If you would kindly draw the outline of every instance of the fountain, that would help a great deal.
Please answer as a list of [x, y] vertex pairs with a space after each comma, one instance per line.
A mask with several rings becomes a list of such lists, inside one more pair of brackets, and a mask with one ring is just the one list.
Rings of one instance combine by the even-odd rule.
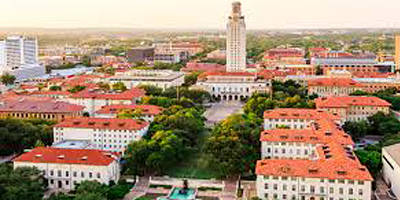
[[187, 179], [183, 180], [183, 187], [176, 187], [172, 188], [167, 197], [160, 197], [156, 199], [158, 200], [195, 200], [196, 198], [197, 191], [195, 189], [189, 188], [189, 185]]

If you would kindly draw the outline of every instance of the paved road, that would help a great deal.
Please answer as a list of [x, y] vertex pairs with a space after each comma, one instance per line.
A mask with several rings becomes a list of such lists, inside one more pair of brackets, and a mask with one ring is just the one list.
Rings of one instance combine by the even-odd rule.
[[213, 125], [218, 122], [224, 119], [230, 115], [232, 114], [241, 112], [242, 110], [243, 103], [238, 101], [224, 101], [217, 103], [213, 104], [211, 108], [208, 108], [204, 115], [207, 119], [207, 125]]

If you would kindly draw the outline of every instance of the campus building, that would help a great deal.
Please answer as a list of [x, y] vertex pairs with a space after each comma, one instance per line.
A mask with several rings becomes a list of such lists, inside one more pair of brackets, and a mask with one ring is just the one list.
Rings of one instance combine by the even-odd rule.
[[106, 79], [112, 84], [116, 83], [121, 82], [128, 88], [133, 88], [139, 85], [151, 85], [159, 87], [163, 89], [166, 89], [170, 87], [174, 87], [181, 86], [184, 82], [184, 72], [178, 72], [170, 70], [128, 70], [130, 71], [118, 72], [113, 76]]
[[199, 88], [206, 91], [210, 93], [213, 98], [219, 100], [243, 100], [250, 97], [255, 93], [269, 93], [271, 90], [271, 80], [257, 75], [258, 74], [247, 72], [208, 72], [201, 75], [198, 80], [195, 87]]
[[152, 105], [107, 105], [109, 106], [104, 106], [99, 110], [95, 112], [95, 117], [102, 118], [117, 118], [119, 112], [124, 111], [126, 111], [137, 112], [139, 116], [137, 116], [137, 117], [146, 121], [151, 122], [153, 121], [156, 115], [160, 114], [163, 110], [163, 108], [158, 106]]
[[35, 167], [40, 170], [48, 181], [48, 187], [52, 189], [67, 191], [74, 190], [77, 185], [83, 181], [97, 181], [100, 183], [108, 185], [112, 180], [116, 184], [120, 177], [120, 167], [119, 162], [120, 158], [118, 154], [105, 151], [82, 149], [67, 149], [43, 147], [38, 147], [21, 155], [13, 160], [14, 168], [25, 167]]
[[68, 119], [61, 122], [53, 127], [54, 141], [53, 145], [58, 146], [65, 141], [86, 141], [90, 144], [90, 148], [93, 149], [105, 150], [115, 152], [123, 153], [130, 142], [140, 140], [147, 132], [149, 126], [149, 122], [132, 119], [121, 119], [99, 118], [75, 118], [73, 119]]
[[355, 81], [350, 78], [315, 78], [317, 79], [312, 79], [308, 80], [308, 94], [316, 94], [320, 97], [333, 96], [347, 96], [354, 92], [358, 90], [363, 90], [363, 85]]
[[332, 114], [337, 115], [341, 117], [342, 121], [354, 121], [367, 120], [367, 117], [374, 115], [378, 112], [382, 112], [389, 115], [391, 104], [384, 100], [377, 97], [357, 96], [343, 96], [341, 97], [333, 96], [331, 97], [325, 97], [319, 98], [315, 100], [316, 108], [320, 110], [325, 110]]
[[11, 96], [0, 98], [0, 118], [8, 118], [31, 119], [39, 119], [61, 121], [65, 119], [70, 118], [82, 116], [84, 108], [83, 106], [67, 103], [65, 102], [55, 101], [49, 98], [44, 98], [25, 96]]
[[373, 180], [367, 168], [360, 163], [353, 150], [354, 143], [349, 135], [342, 130], [338, 122], [338, 116], [333, 115], [325, 111], [306, 109], [275, 109], [264, 113], [266, 130], [260, 134], [262, 158], [256, 164], [257, 183], [256, 184], [258, 197], [262, 199], [273, 199], [314, 200], [337, 200], [360, 199], [360, 200], [371, 199], [371, 184]]
[[17, 81], [38, 77], [45, 75], [45, 66], [39, 65], [38, 56], [38, 44], [37, 39], [33, 38], [28, 38], [21, 36], [10, 36], [0, 43], [0, 58], [3, 65], [0, 69], [0, 73], [9, 73], [15, 76]]
[[388, 146], [383, 148], [382, 151], [382, 172], [383, 178], [386, 183], [396, 197], [399, 198], [400, 196], [400, 144], [393, 144], [395, 145]]
[[232, 11], [229, 17], [227, 25], [227, 37], [226, 62], [227, 60], [226, 66], [227, 72], [241, 72], [245, 71], [246, 67], [246, 27], [244, 17], [241, 12], [241, 2], [234, 2], [232, 5]]
[[142, 99], [141, 98], [145, 96], [145, 91], [141, 89], [135, 88], [130, 89], [123, 92], [105, 92], [101, 90], [90, 89], [86, 89], [80, 92], [78, 92], [68, 97], [67, 101], [74, 104], [80, 105], [85, 107], [84, 111], [88, 112], [92, 116], [94, 112], [98, 110], [102, 107], [108, 105], [128, 105], [135, 104]]

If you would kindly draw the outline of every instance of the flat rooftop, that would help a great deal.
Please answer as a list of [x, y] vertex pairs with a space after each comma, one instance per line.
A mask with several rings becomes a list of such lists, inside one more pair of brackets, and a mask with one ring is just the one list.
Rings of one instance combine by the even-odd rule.
[[90, 149], [91, 145], [89, 141], [83, 140], [66, 140], [52, 145], [53, 148], [70, 149]]
[[384, 147], [384, 149], [392, 158], [397, 164], [398, 165], [400, 166], [400, 143], [396, 144], [390, 146]]

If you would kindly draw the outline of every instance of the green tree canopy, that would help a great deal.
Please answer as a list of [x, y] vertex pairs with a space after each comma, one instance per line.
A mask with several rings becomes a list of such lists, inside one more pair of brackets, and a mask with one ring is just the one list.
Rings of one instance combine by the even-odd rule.
[[2, 191], [0, 194], [0, 199], [9, 200], [27, 199], [34, 200], [42, 200], [45, 190], [47, 186], [47, 181], [41, 176], [41, 172], [36, 168], [25, 167], [17, 168], [13, 171], [12, 166], [5, 164], [0, 164], [0, 187]]
[[114, 83], [112, 86], [112, 89], [115, 90], [122, 91], [126, 91], [127, 89], [127, 88], [123, 82], [116, 82], [118, 83]]
[[245, 115], [243, 114], [236, 114], [231, 116], [230, 116], [218, 124], [212, 131], [211, 136], [207, 139], [206, 146], [206, 150], [210, 155], [211, 163], [214, 163], [213, 167], [220, 172], [220, 176], [228, 176], [237, 175], [249, 172], [254, 172], [256, 162], [260, 157], [259, 149], [261, 148], [259, 140], [260, 131], [260, 127], [263, 121], [254, 114]]
[[8, 73], [3, 74], [0, 78], [0, 81], [5, 85], [10, 85], [14, 84], [14, 83], [16, 79], [16, 77], [15, 76]]

